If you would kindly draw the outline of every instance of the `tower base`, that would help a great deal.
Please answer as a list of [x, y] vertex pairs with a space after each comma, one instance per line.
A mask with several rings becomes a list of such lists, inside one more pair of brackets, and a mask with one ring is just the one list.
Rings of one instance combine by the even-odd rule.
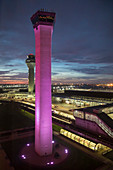
[[30, 143], [32, 144], [29, 144], [29, 146], [27, 146], [28, 144], [23, 148], [20, 154], [20, 158], [26, 163], [33, 165], [31, 166], [44, 167], [49, 167], [53, 166], [62, 162], [67, 158], [68, 154], [66, 151], [66, 147], [62, 145], [57, 143], [56, 145], [54, 142], [53, 147], [53, 151], [51, 155], [45, 156], [39, 156], [35, 151], [34, 143]]

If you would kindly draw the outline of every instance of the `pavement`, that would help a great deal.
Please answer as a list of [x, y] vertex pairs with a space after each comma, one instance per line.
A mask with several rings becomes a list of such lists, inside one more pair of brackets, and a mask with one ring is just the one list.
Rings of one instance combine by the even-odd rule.
[[13, 169], [15, 168], [10, 165], [10, 161], [7, 156], [0, 143], [0, 170], [15, 170]]
[[32, 166], [37, 166], [37, 170], [39, 166], [40, 167], [45, 169], [52, 166], [54, 163], [54, 165], [58, 164], [62, 162], [67, 158], [68, 154], [68, 150], [64, 148], [66, 147], [65, 146], [59, 143], [56, 142], [52, 144], [53, 146], [52, 154], [50, 155], [40, 156], [36, 153], [35, 149], [35, 145], [34, 143], [30, 143], [29, 146], [27, 145], [24, 146], [20, 152], [19, 156], [21, 160], [22, 161], [26, 163], [27, 164], [34, 165]]
[[[95, 170], [112, 170], [113, 168], [113, 161], [107, 158], [102, 155], [102, 151], [97, 152], [91, 151], [92, 150], [86, 148], [81, 145], [74, 142], [69, 139], [64, 137], [60, 135], [58, 134], [60, 133], [53, 131], [55, 132], [53, 132], [55, 136], [56, 136], [62, 140], [63, 140], [69, 143], [76, 148], [80, 149], [81, 150], [89, 155], [94, 158], [97, 159], [103, 163], [104, 164], [100, 167]], [[0, 170], [15, 170], [13, 169], [15, 168], [10, 165], [10, 161], [7, 156], [0, 143]], [[13, 135], [15, 134], [11, 135], [8, 139], [5, 139], [5, 141], [8, 140], [12, 140], [20, 138], [24, 138], [25, 137], [34, 135], [33, 131], [29, 132], [31, 133], [22, 133], [22, 134], [18, 136], [17, 134]], [[3, 139], [2, 143], [4, 141]], [[105, 153], [105, 150], [104, 151]]]

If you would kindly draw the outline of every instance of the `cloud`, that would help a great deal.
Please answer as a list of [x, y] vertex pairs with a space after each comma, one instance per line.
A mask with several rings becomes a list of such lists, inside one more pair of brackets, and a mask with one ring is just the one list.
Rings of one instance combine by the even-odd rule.
[[58, 73], [52, 72], [52, 76], [60, 74]]
[[[6, 71], [0, 71], [0, 77], [1, 77], [5, 79], [15, 80], [18, 79], [24, 79], [22, 78], [28, 79], [28, 73], [14, 72], [13, 68], [12, 70]], [[3, 76], [4, 76], [5, 77], [3, 77]]]
[[16, 79], [27, 78], [28, 80], [28, 73], [18, 73], [15, 75], [11, 76], [11, 79]]
[[[113, 2], [112, 0], [106, 1], [97, 0], [93, 1], [89, 0], [69, 1], [59, 1], [45, 0], [41, 1], [37, 0], [20, 0], [19, 2], [14, 0], [9, 1], [9, 0], [1, 1], [0, 2], [0, 62], [3, 69], [0, 74], [7, 74], [14, 79], [27, 78], [27, 73], [25, 73], [27, 69], [25, 66], [25, 59], [29, 53], [35, 53], [35, 38], [34, 33], [30, 19], [33, 13], [37, 11], [36, 7], [38, 2], [38, 9], [45, 7], [49, 9], [51, 8], [55, 10], [56, 14], [56, 22], [54, 28], [52, 42], [52, 61], [54, 65], [53, 71], [52, 75], [60, 81], [60, 76], [64, 71], [67, 75], [67, 72], [72, 72], [66, 77], [68, 81], [74, 81], [76, 74], [73, 78], [73, 74], [81, 73], [80, 76], [85, 74], [88, 81], [93, 75], [97, 76], [103, 76], [104, 79], [104, 74], [111, 76], [113, 72], [113, 68], [111, 65], [113, 62], [113, 9], [112, 11]], [[98, 65], [94, 67], [90, 67], [91, 63], [92, 64]], [[12, 66], [15, 70], [9, 70], [9, 73], [6, 69], [11, 69]], [[75, 63], [75, 67], [73, 66]], [[5, 70], [6, 72], [2, 71]]]
[[[66, 54], [66, 50], [63, 54], [63, 52], [55, 55], [53, 55], [53, 61], [58, 62], [62, 61], [65, 62], [70, 63], [74, 62], [72, 63], [87, 64], [99, 64], [99, 63], [101, 64], [108, 63], [108, 64], [112, 62], [113, 62], [113, 51], [110, 50], [110, 52], [108, 48], [108, 50], [98, 50], [94, 49], [94, 50], [88, 48], [88, 46], [85, 50], [81, 49], [77, 52], [75, 52], [72, 50], [71, 52], [67, 52]], [[76, 48], [75, 46], [75, 48], [74, 51]]]
[[11, 64], [7, 64], [3, 66], [8, 67], [12, 67], [16, 65]]
[[98, 68], [94, 67], [96, 68], [90, 68], [90, 65], [89, 68], [81, 68], [75, 69], [77, 68], [72, 68], [71, 70], [83, 73], [90, 74], [99, 74], [97, 75], [101, 74], [105, 75], [103, 74], [113, 75], [113, 66], [109, 67], [111, 66], [105, 66], [101, 67], [101, 66]]
[[9, 73], [11, 71], [0, 71], [0, 73], [1, 75]]

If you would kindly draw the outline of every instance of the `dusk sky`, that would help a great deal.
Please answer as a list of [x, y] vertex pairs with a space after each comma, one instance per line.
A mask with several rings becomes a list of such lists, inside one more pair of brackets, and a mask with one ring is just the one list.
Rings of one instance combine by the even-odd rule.
[[25, 63], [28, 54], [32, 53], [35, 54], [35, 39], [33, 27], [30, 18], [36, 11], [42, 8], [52, 11], [56, 12], [56, 23], [55, 23], [52, 41], [52, 83], [58, 82], [67, 83], [113, 83], [113, 0], [0, 0], [0, 84], [5, 83], [7, 84], [12, 83], [27, 83], [28, 79], [28, 69]]

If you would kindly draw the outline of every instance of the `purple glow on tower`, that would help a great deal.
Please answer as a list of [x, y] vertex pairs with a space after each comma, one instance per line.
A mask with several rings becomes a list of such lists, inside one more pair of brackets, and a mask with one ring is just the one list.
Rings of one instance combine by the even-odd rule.
[[41, 11], [37, 11], [31, 18], [31, 20], [34, 26], [35, 38], [36, 59], [36, 68], [35, 87], [35, 151], [41, 156], [46, 155], [50, 155], [52, 152], [52, 122], [51, 103], [51, 44], [52, 38], [53, 26], [55, 15], [55, 13]]

